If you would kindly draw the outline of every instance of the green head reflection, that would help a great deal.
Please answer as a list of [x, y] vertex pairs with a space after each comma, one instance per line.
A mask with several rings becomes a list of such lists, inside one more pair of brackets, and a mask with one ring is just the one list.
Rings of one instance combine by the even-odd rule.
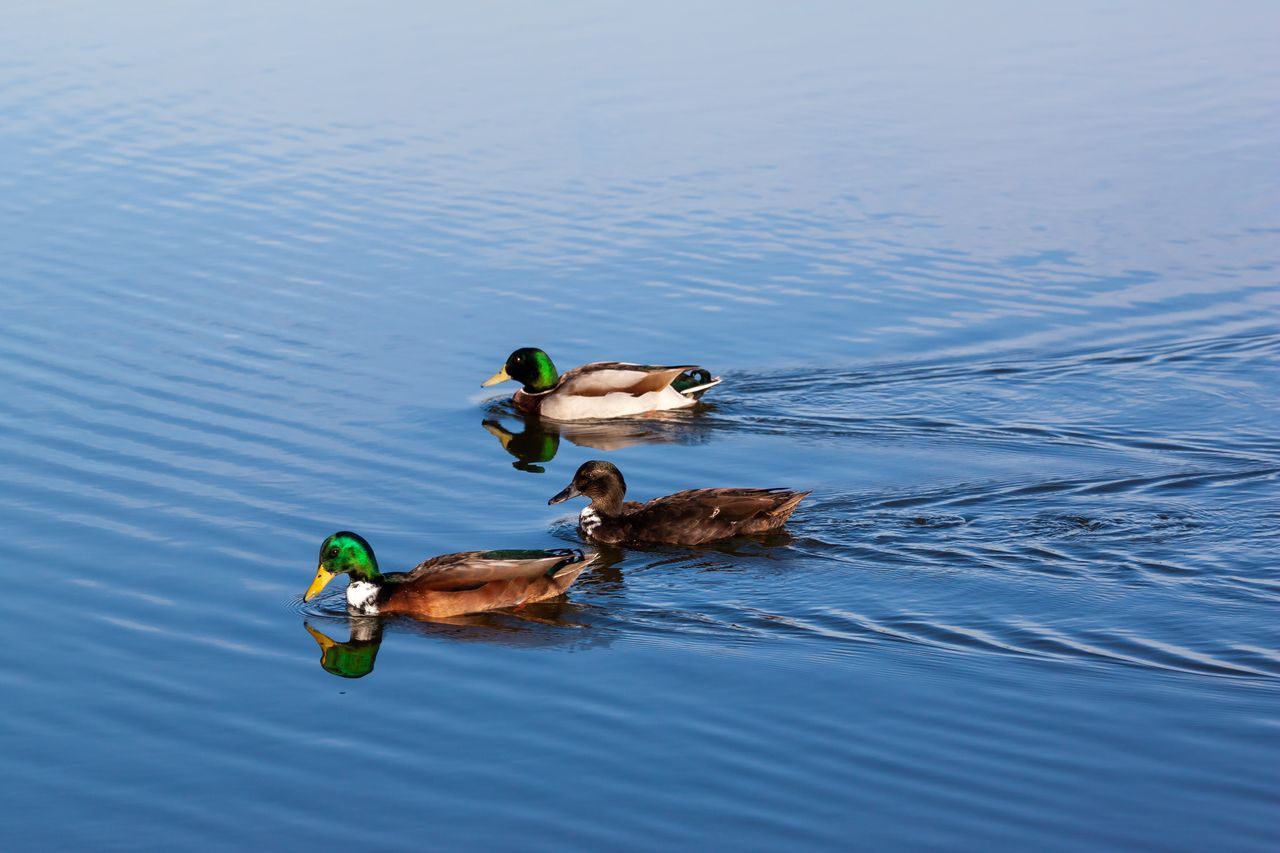
[[343, 678], [360, 678], [372, 672], [378, 650], [382, 640], [382, 626], [378, 619], [352, 619], [351, 624], [351, 636], [348, 642], [338, 642], [307, 623], [303, 625], [322, 650], [320, 665], [329, 673]]
[[518, 460], [513, 464], [516, 468], [537, 473], [545, 472], [538, 463], [548, 462], [554, 458], [559, 449], [560, 435], [558, 431], [544, 428], [537, 420], [526, 421], [524, 430], [520, 433], [514, 433], [503, 426], [498, 420], [486, 419], [481, 423], [487, 431], [497, 438], [507, 452]]

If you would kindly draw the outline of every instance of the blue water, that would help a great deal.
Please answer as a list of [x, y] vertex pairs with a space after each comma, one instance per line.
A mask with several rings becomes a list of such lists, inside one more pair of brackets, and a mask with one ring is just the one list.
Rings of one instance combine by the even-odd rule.
[[[0, 520], [6, 665], [0, 668], [0, 848], [45, 849], [1155, 849], [1276, 850], [1280, 793], [1280, 446], [1280, 110], [1280, 13], [1273, 4], [898, 5], [895, 10], [817, 6], [512, 4], [459, 12], [400, 2], [363, 10], [288, 4], [16, 4], [0, 29]], [[449, 550], [577, 544], [572, 507], [545, 504], [589, 458], [615, 461], [638, 499], [701, 485], [813, 488], [782, 536], [695, 549], [614, 550], [561, 601], [443, 623], [347, 620], [340, 587], [303, 606], [321, 539], [342, 527], [364, 533], [388, 570]], [[553, 429], [525, 422], [480, 382], [519, 345], [543, 346], [563, 367], [599, 359], [703, 364], [725, 378], [699, 410], [657, 420]], [[345, 645], [345, 664], [326, 668], [308, 628]]]

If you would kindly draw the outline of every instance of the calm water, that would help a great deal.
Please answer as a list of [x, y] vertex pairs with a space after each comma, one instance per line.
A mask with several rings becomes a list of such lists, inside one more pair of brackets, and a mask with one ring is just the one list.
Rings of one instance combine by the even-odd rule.
[[[817, 7], [514, 5], [462, 13], [392, 3], [374, 13], [292, 4], [16, 4], [0, 30], [0, 471], [6, 665], [0, 668], [0, 845], [7, 849], [839, 848], [1274, 849], [1280, 844], [1280, 445], [1280, 170], [1280, 14], [1272, 3], [1049, 8], [923, 4], [876, 12]], [[393, 570], [440, 551], [575, 543], [572, 509], [545, 503], [589, 457], [618, 463], [638, 497], [715, 484], [813, 488], [784, 537], [705, 548], [616, 551], [561, 602], [449, 623], [348, 624], [340, 589], [302, 606], [321, 538], [339, 527], [363, 532]], [[657, 421], [539, 431], [477, 385], [518, 345], [544, 346], [563, 367], [595, 359], [699, 362], [726, 376], [702, 410]], [[341, 642], [322, 665], [314, 632]]]

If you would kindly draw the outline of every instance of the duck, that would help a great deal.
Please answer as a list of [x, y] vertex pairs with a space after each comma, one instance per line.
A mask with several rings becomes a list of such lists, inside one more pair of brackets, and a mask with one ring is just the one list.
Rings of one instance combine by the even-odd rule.
[[596, 362], [577, 367], [560, 376], [548, 355], [541, 348], [525, 347], [511, 352], [502, 369], [481, 384], [485, 388], [511, 379], [523, 383], [513, 396], [513, 403], [520, 411], [554, 420], [567, 421], [625, 417], [694, 406], [707, 390], [721, 382], [706, 369], [695, 365], [666, 366], [644, 365], [620, 362]]
[[624, 500], [627, 484], [618, 468], [607, 461], [593, 460], [579, 466], [570, 484], [548, 501], [552, 505], [580, 496], [590, 498], [590, 504], [580, 512], [579, 525], [584, 535], [595, 542], [606, 544], [637, 542], [695, 545], [735, 536], [764, 533], [776, 530], [786, 522], [800, 502], [812, 492], [778, 488], [707, 488], [682, 491], [642, 503]]
[[574, 549], [473, 551], [441, 555], [425, 560], [407, 572], [381, 573], [372, 547], [362, 536], [349, 531], [339, 531], [327, 537], [321, 547], [316, 575], [302, 598], [305, 603], [315, 597], [339, 574], [351, 575], [345, 595], [349, 614], [367, 616], [396, 613], [433, 618], [443, 618], [542, 601], [561, 595], [598, 556], [595, 552]]

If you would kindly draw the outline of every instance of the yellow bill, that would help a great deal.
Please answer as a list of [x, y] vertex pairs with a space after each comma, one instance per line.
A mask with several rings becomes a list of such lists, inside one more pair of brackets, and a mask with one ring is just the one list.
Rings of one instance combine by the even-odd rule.
[[309, 601], [323, 589], [337, 574], [324, 569], [323, 565], [319, 565], [315, 576], [311, 584], [304, 595], [303, 601]]
[[505, 365], [504, 367], [488, 379], [482, 383], [482, 387], [487, 387], [506, 381], [511, 378], [507, 372]]

